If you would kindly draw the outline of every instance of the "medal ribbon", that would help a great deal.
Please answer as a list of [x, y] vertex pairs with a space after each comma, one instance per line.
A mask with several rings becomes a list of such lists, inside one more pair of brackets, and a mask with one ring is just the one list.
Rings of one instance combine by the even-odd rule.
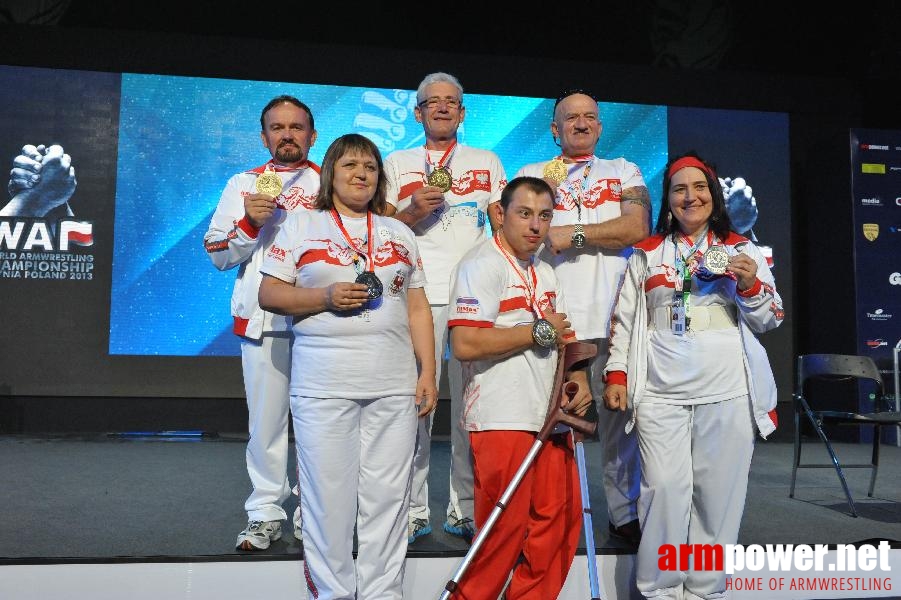
[[427, 176], [436, 168], [441, 168], [450, 162], [453, 153], [457, 145], [457, 141], [455, 140], [447, 149], [439, 160], [437, 165], [433, 165], [429, 156], [429, 149], [424, 144]]
[[[675, 233], [673, 236], [673, 241], [675, 249], [676, 270], [682, 281], [682, 296], [681, 300], [685, 310], [686, 321], [689, 317], [690, 311], [690, 296], [692, 284], [692, 273], [687, 261], [699, 250], [702, 244], [706, 241], [709, 247], [712, 234], [708, 229], [704, 234], [699, 235], [696, 242], [692, 242], [690, 238], [683, 233], [680, 233], [680, 240], [675, 240]], [[680, 241], [689, 248], [687, 255], [682, 255], [679, 245]]]
[[[297, 173], [289, 180], [283, 183], [282, 189], [286, 191], [291, 189], [291, 187], [303, 174], [305, 170], [309, 165], [308, 161], [304, 161], [299, 167], [286, 167], [278, 168], [282, 166], [275, 164], [273, 160], [270, 160], [266, 167], [271, 167], [276, 173], [290, 170], [297, 169]], [[278, 197], [284, 197], [284, 192], [281, 192]]]
[[499, 234], [495, 234], [494, 241], [497, 246], [521, 281], [523, 282], [527, 291], [525, 297], [532, 311], [540, 318], [544, 318], [544, 314], [536, 301], [537, 277], [532, 258], [530, 258], [528, 269], [528, 273], [531, 277], [532, 283], [530, 284], [527, 277], [523, 275], [516, 262], [499, 241]]
[[[366, 260], [366, 271], [374, 272], [374, 260], [372, 256], [373, 224], [372, 211], [367, 211], [367, 251], [364, 253], [354, 244], [351, 237], [343, 225], [342, 218], [336, 209], [332, 208], [330, 213], [334, 221], [342, 234], [350, 249], [357, 253], [358, 257], [364, 257]], [[372, 268], [368, 267], [372, 264]]]
[[594, 160], [594, 155], [581, 155], [570, 158], [576, 164], [584, 162], [587, 163], [583, 171], [578, 189], [574, 188], [573, 184], [569, 184], [570, 191], [574, 193], [577, 210], [577, 222], [581, 223], [581, 211], [584, 199], [588, 192], [588, 180]]

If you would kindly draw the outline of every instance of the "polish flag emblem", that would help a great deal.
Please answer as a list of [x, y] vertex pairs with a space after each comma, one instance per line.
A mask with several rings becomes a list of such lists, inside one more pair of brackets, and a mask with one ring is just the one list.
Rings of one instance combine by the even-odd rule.
[[93, 246], [92, 222], [83, 221], [65, 220], [60, 222], [60, 239], [59, 250], [64, 251], [68, 251], [70, 243], [81, 246]]

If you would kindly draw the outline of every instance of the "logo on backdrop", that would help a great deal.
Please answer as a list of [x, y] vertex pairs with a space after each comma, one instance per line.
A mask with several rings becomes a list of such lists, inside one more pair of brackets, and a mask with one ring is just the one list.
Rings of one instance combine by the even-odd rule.
[[42, 145], [24, 145], [19, 155], [13, 158], [7, 190], [10, 200], [0, 208], [0, 278], [19, 279], [93, 280], [94, 255], [80, 249], [94, 246], [92, 221], [76, 219], [69, 204], [77, 185], [72, 159], [60, 145]]
[[886, 165], [881, 163], [861, 163], [861, 172], [867, 174], [886, 174]]
[[869, 319], [873, 321], [885, 321], [891, 319], [893, 315], [890, 313], [886, 313], [883, 308], [878, 308], [871, 312], [867, 312], [866, 314]]
[[863, 233], [865, 238], [870, 242], [875, 241], [879, 234], [879, 225], [875, 223], [864, 223], [862, 226]]
[[893, 272], [889, 277], [889, 283], [892, 285], [901, 285], [901, 273], [897, 272]]

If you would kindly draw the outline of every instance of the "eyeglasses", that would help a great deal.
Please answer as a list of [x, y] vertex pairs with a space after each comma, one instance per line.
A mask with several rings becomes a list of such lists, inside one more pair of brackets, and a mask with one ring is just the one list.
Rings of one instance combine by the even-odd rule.
[[418, 103], [418, 107], [432, 109], [437, 108], [440, 104], [444, 104], [447, 108], [452, 110], [461, 107], [462, 103], [459, 99], [451, 97], [446, 97], [442, 98], [435, 96], [426, 99]]

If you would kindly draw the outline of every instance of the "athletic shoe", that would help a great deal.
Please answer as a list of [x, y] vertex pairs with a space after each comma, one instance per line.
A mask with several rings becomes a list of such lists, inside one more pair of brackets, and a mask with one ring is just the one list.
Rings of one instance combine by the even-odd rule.
[[302, 519], [301, 515], [300, 506], [297, 506], [294, 512], [293, 517], [293, 527], [294, 537], [299, 540], [303, 542], [302, 525]]
[[270, 547], [270, 541], [275, 541], [281, 538], [281, 521], [259, 521], [251, 520], [243, 531], [239, 534], [236, 544], [236, 549], [249, 550], [264, 550]]
[[432, 529], [428, 521], [424, 519], [413, 519], [409, 521], [408, 535], [408, 543], [411, 544], [420, 537], [430, 534]]
[[638, 546], [641, 540], [641, 533], [639, 521], [636, 519], [620, 526], [616, 526], [610, 521], [608, 527], [611, 535], [627, 542], [634, 546]]
[[443, 526], [444, 531], [450, 534], [462, 537], [466, 542], [471, 544], [475, 533], [474, 525], [472, 519], [464, 517], [465, 518], [458, 519], [452, 513]]

